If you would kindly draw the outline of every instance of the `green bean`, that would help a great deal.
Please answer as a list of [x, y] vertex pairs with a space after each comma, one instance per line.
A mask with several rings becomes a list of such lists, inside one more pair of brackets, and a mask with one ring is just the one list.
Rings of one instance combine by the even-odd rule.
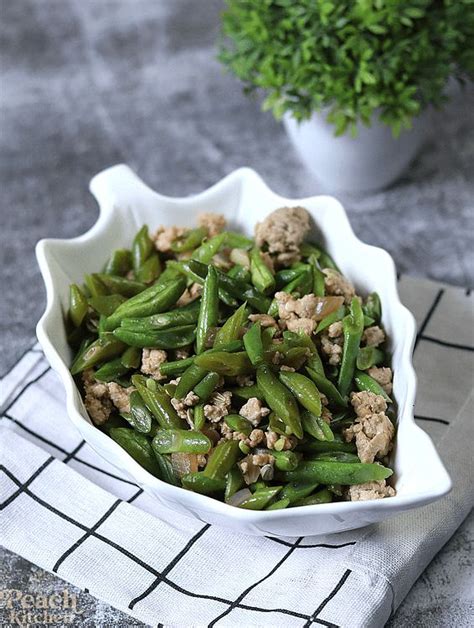
[[343, 321], [344, 343], [342, 360], [338, 380], [338, 387], [339, 391], [343, 397], [347, 396], [350, 390], [352, 379], [353, 379], [357, 356], [363, 331], [363, 315], [361, 306], [356, 296], [352, 300], [350, 308], [350, 315], [344, 317]]
[[300, 253], [303, 258], [308, 258], [313, 255], [318, 259], [321, 253], [321, 249], [312, 243], [308, 242], [303, 242], [300, 246]]
[[194, 454], [204, 454], [208, 453], [212, 446], [210, 439], [201, 432], [187, 429], [159, 429], [153, 439], [152, 444], [154, 451], [163, 454], [167, 454], [179, 452]]
[[83, 321], [88, 311], [88, 303], [85, 296], [79, 287], [75, 284], [71, 284], [69, 290], [69, 316], [75, 327], [79, 327]]
[[247, 319], [248, 314], [247, 311], [246, 303], [243, 303], [227, 320], [223, 326], [217, 331], [214, 342], [214, 348], [219, 348], [229, 343], [239, 339], [241, 331]]
[[[169, 267], [175, 269], [183, 274], [194, 282], [204, 286], [204, 279], [207, 273], [207, 265], [201, 263], [196, 260], [189, 260], [186, 262], [178, 262], [172, 261], [168, 262]], [[234, 308], [238, 307], [238, 302], [226, 289], [219, 285], [218, 290], [219, 299], [228, 306]]]
[[245, 500], [239, 504], [239, 508], [254, 510], [262, 510], [266, 508], [270, 503], [278, 494], [282, 488], [281, 486], [274, 486], [268, 487], [259, 490], [254, 493]]
[[275, 412], [271, 412], [269, 416], [269, 429], [272, 431], [277, 433], [281, 435], [287, 435], [291, 434], [291, 430]]
[[132, 268], [132, 260], [131, 251], [127, 249], [118, 249], [113, 252], [111, 256], [107, 262], [104, 269], [104, 273], [107, 274], [119, 276], [125, 276]]
[[156, 253], [151, 253], [149, 257], [143, 263], [136, 272], [136, 279], [140, 282], [145, 284], [149, 284], [153, 282], [160, 276], [161, 270], [161, 262], [158, 253], [154, 252]]
[[307, 367], [306, 370], [318, 388], [318, 390], [324, 394], [331, 401], [340, 406], [347, 407], [347, 399], [343, 398], [339, 392], [334, 384], [323, 375], [311, 368]]
[[214, 256], [221, 248], [226, 242], [227, 234], [224, 232], [217, 235], [203, 242], [192, 254], [192, 258], [205, 264], [209, 264]]
[[309, 266], [304, 265], [304, 267], [292, 268], [286, 268], [279, 271], [275, 274], [275, 280], [277, 289], [280, 289], [301, 275]]
[[178, 399], [183, 399], [204, 377], [208, 372], [207, 370], [202, 368], [193, 362], [184, 372], [181, 377], [176, 389], [175, 396]]
[[174, 361], [166, 362], [162, 363], [159, 367], [160, 374], [167, 377], [178, 375], [182, 373], [190, 366], [194, 363], [194, 356], [191, 357]]
[[131, 381], [138, 391], [145, 404], [155, 417], [159, 424], [164, 429], [179, 429], [184, 427], [184, 423], [178, 416], [171, 403], [170, 399], [162, 387], [156, 381], [137, 374], [132, 376]]
[[241, 234], [235, 232], [227, 231], [225, 232], [226, 239], [226, 243], [229, 248], [238, 248], [248, 250], [254, 245], [254, 241], [251, 239]]
[[251, 281], [251, 276], [250, 271], [243, 266], [239, 264], [235, 264], [227, 273], [228, 276], [247, 283]]
[[132, 264], [136, 274], [140, 268], [150, 255], [154, 247], [148, 233], [148, 228], [145, 224], [136, 234], [132, 246]]
[[334, 435], [331, 428], [321, 417], [307, 411], [303, 413], [301, 418], [304, 431], [320, 441], [334, 441]]
[[302, 295], [307, 294], [311, 292], [312, 286], [312, 277], [308, 269], [303, 271], [303, 272], [281, 289], [283, 290], [281, 291], [291, 294], [297, 291]]
[[299, 464], [297, 469], [293, 471], [279, 472], [279, 477], [284, 481], [298, 481], [317, 482], [321, 484], [337, 484], [350, 485], [383, 480], [391, 476], [393, 472], [388, 468], [376, 463], [351, 463], [327, 461], [304, 461]]
[[157, 477], [161, 477], [160, 469], [152, 449], [151, 444], [147, 437], [143, 434], [141, 434], [130, 428], [118, 427], [110, 429], [109, 434], [113, 440], [117, 442], [131, 457], [150, 473]]
[[126, 318], [121, 321], [121, 327], [137, 331], [140, 330], [144, 331], [159, 330], [196, 323], [199, 315], [200, 301], [193, 301], [192, 303], [176, 309], [161, 313], [145, 317], [133, 318]]
[[272, 503], [264, 509], [268, 511], [273, 510], [278, 510], [283, 509], [289, 506], [290, 502], [289, 499], [285, 498], [284, 499], [280, 499]]
[[205, 425], [206, 419], [204, 412], [204, 404], [197, 404], [193, 410], [193, 419], [194, 429], [199, 431], [203, 429]]
[[380, 322], [382, 313], [381, 301], [379, 296], [375, 291], [367, 296], [366, 302], [363, 306], [363, 310], [365, 315], [373, 318], [375, 322]]
[[344, 305], [342, 305], [335, 311], [329, 314], [320, 321], [315, 331], [316, 336], [318, 334], [327, 328], [332, 324], [336, 322], [341, 321], [345, 315], [346, 309]]
[[252, 283], [260, 292], [265, 293], [274, 290], [275, 286], [275, 279], [271, 271], [262, 258], [259, 249], [253, 248], [250, 253], [250, 263], [251, 279]]
[[282, 471], [291, 471], [296, 469], [302, 457], [302, 453], [297, 453], [289, 450], [283, 451], [273, 450], [268, 453], [271, 453], [275, 460], [275, 468]]
[[169, 484], [176, 486], [181, 486], [181, 483], [176, 473], [168, 456], [160, 454], [154, 450], [155, 457], [157, 461], [159, 466], [162, 479]]
[[356, 451], [356, 447], [354, 443], [351, 442], [347, 443], [341, 440], [340, 437], [335, 437], [333, 441], [325, 441], [313, 440], [304, 442], [298, 446], [298, 450], [312, 453], [329, 452], [345, 452], [352, 453]]
[[160, 313], [165, 311], [175, 304], [185, 289], [185, 279], [182, 277], [167, 283], [161, 284], [156, 284], [146, 289], [141, 293], [131, 298], [118, 307], [112, 315], [108, 318], [107, 325], [107, 330], [112, 330], [118, 327], [124, 318], [143, 317]]
[[354, 380], [357, 386], [358, 390], [363, 391], [368, 391], [381, 396], [389, 403], [393, 402], [389, 396], [378, 382], [367, 374], [361, 371], [356, 370]]
[[295, 372], [287, 372], [281, 371], [279, 377], [282, 382], [293, 394], [302, 406], [308, 410], [316, 416], [320, 416], [322, 408], [319, 392], [314, 382], [302, 374]]
[[119, 294], [125, 297], [133, 297], [143, 292], [146, 288], [145, 284], [137, 281], [129, 280], [120, 276], [110, 275], [103, 273], [97, 273], [97, 274], [92, 275], [97, 286], [99, 281], [105, 288], [105, 292], [98, 292], [98, 294], [92, 294], [92, 296], [97, 296], [100, 294], [105, 294], [109, 293], [114, 294]]
[[282, 499], [287, 499], [291, 505], [292, 504], [306, 497], [312, 493], [319, 485], [319, 483], [295, 481], [292, 481], [283, 486], [282, 490], [279, 496], [281, 500]]
[[340, 462], [360, 462], [360, 460], [356, 454], [347, 452], [322, 452], [312, 455], [309, 459], [314, 461], [317, 460], [322, 460]]
[[110, 316], [120, 305], [126, 301], [126, 297], [118, 294], [112, 294], [110, 295], [99, 295], [95, 297], [90, 297], [88, 300], [88, 304], [97, 312], [101, 315]]
[[364, 328], [374, 325], [375, 321], [376, 320], [366, 315], [365, 314], [363, 318], [364, 322]]
[[128, 420], [137, 431], [148, 434], [152, 431], [153, 417], [138, 391], [134, 390], [130, 395], [130, 416]]
[[193, 391], [199, 398], [202, 403], [206, 401], [212, 394], [217, 386], [218, 386], [221, 378], [219, 374], [214, 372], [208, 372], [202, 379], [194, 388]]
[[237, 397], [242, 400], [247, 400], [254, 397], [262, 401], [264, 400], [264, 396], [256, 384], [249, 386], [245, 386], [233, 388], [229, 388], [232, 393], [233, 397]]
[[318, 261], [318, 257], [313, 254], [309, 258], [309, 263], [310, 261], [312, 271], [313, 287], [313, 295], [320, 297], [325, 297], [325, 277], [324, 273], [320, 270]]
[[205, 495], [212, 495], [225, 492], [226, 482], [224, 478], [218, 477], [209, 477], [204, 474], [204, 472], [196, 472], [194, 473], [190, 473], [182, 477], [181, 480], [183, 487], [194, 492]]
[[203, 240], [207, 235], [207, 229], [204, 227], [198, 227], [189, 231], [185, 235], [183, 239], [177, 240], [171, 244], [171, 250], [176, 253], [180, 253], [184, 252], [191, 251], [201, 244]]
[[128, 345], [141, 348], [150, 347], [162, 349], [175, 349], [184, 347], [192, 344], [196, 336], [196, 329], [194, 325], [187, 325], [179, 327], [164, 329], [165, 330], [136, 331], [122, 327], [117, 327], [113, 332], [114, 335]]
[[261, 327], [259, 322], [253, 324], [245, 334], [243, 338], [244, 346], [253, 366], [257, 366], [264, 362], [264, 352], [261, 334]]
[[207, 464], [203, 472], [204, 475], [212, 479], [223, 479], [236, 463], [240, 454], [240, 450], [237, 441], [229, 440], [219, 443], [214, 449], [209, 456]]
[[206, 370], [217, 372], [221, 375], [231, 377], [241, 375], [246, 375], [252, 372], [252, 366], [250, 360], [245, 352], [229, 353], [219, 351], [214, 353], [206, 353], [196, 356], [194, 363]]
[[94, 374], [94, 379], [105, 382], [111, 382], [121, 377], [128, 372], [128, 368], [123, 366], [122, 362], [120, 357], [113, 360], [102, 365]]
[[109, 290], [99, 278], [98, 274], [86, 274], [84, 277], [85, 286], [90, 296], [93, 297], [107, 295], [109, 292]]
[[239, 468], [235, 466], [228, 472], [226, 478], [225, 497], [225, 501], [228, 502], [231, 497], [239, 490], [244, 487], [245, 483], [242, 475]]
[[322, 504], [329, 503], [333, 501], [333, 494], [327, 489], [323, 489], [315, 493], [299, 500], [294, 503], [293, 506], [302, 506]]
[[243, 433], [248, 437], [253, 429], [253, 425], [248, 420], [241, 416], [237, 414], [230, 414], [224, 417], [224, 421], [233, 431]]
[[206, 347], [207, 337], [211, 328], [216, 326], [218, 321], [218, 283], [217, 272], [213, 266], [209, 266], [207, 275], [204, 284], [199, 313], [196, 334], [196, 353], [200, 355]]
[[302, 438], [303, 432], [297, 404], [295, 399], [291, 393], [278, 379], [266, 365], [260, 365], [257, 370], [257, 384], [264, 396], [267, 404], [283, 421], [297, 438]]
[[73, 375], [90, 368], [101, 362], [104, 362], [116, 357], [122, 353], [125, 347], [124, 343], [119, 340], [112, 335], [107, 333], [86, 347], [85, 350], [77, 355], [70, 369]]
[[141, 358], [142, 352], [138, 348], [132, 347], [128, 347], [122, 355], [120, 359], [123, 366], [129, 369], [137, 369], [140, 365]]
[[384, 352], [377, 348], [372, 346], [366, 346], [359, 349], [356, 362], [357, 369], [363, 371], [367, 370], [373, 366], [383, 363], [385, 358]]

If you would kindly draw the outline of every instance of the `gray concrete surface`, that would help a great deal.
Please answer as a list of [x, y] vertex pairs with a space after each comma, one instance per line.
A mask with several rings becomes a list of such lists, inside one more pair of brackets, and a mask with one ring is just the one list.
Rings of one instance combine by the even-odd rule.
[[[42, 237], [72, 237], [92, 226], [98, 211], [86, 188], [89, 178], [100, 169], [121, 161], [129, 164], [153, 187], [169, 195], [184, 195], [199, 191], [242, 164], [256, 168], [277, 191], [295, 197], [324, 192], [298, 162], [280, 124], [260, 111], [258, 99], [246, 99], [234, 78], [224, 74], [214, 55], [221, 0], [41, 0], [1, 0], [1, 103], [0, 162], [2, 295], [0, 300], [1, 370], [5, 371], [34, 340], [34, 326], [44, 307], [44, 293], [34, 256], [34, 244]], [[387, 191], [362, 198], [343, 197], [356, 233], [365, 241], [386, 247], [395, 258], [399, 270], [468, 287], [474, 283], [474, 262], [472, 257], [474, 170], [473, 90], [456, 94], [446, 111], [436, 117], [430, 142], [404, 177]], [[472, 574], [471, 558], [474, 520], [470, 518], [419, 579], [390, 626], [465, 626], [466, 610], [459, 607], [457, 590]], [[51, 593], [65, 586], [59, 579], [6, 552], [0, 558], [0, 587], [19, 586], [31, 592]], [[136, 626], [130, 618], [80, 592], [80, 603], [84, 609], [80, 624], [103, 626]]]

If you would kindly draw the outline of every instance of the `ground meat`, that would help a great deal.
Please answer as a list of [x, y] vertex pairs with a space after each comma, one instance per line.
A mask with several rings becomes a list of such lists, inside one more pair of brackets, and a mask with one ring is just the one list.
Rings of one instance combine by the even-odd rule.
[[251, 376], [247, 375], [238, 375], [236, 378], [237, 383], [239, 387], [246, 387], [254, 385], [254, 381]]
[[160, 367], [167, 359], [167, 353], [163, 350], [157, 349], [143, 348], [142, 353], [141, 372], [152, 376], [152, 378], [158, 381], [165, 378], [160, 372]]
[[251, 322], [259, 322], [263, 328], [269, 327], [273, 327], [278, 330], [279, 328], [277, 323], [275, 319], [271, 316], [267, 314], [250, 314], [248, 318]]
[[205, 227], [208, 231], [208, 236], [212, 237], [216, 235], [222, 231], [226, 225], [226, 221], [224, 215], [210, 212], [205, 213], [198, 214], [198, 222], [199, 226]]
[[187, 420], [189, 417], [188, 410], [195, 405], [200, 401], [199, 397], [192, 391], [190, 391], [185, 398], [181, 400], [176, 398], [171, 398], [171, 403], [177, 413], [179, 417]]
[[176, 360], [179, 360], [188, 358], [190, 354], [190, 351], [184, 348], [180, 348], [182, 349], [177, 349], [175, 354], [176, 358]]
[[387, 367], [371, 367], [368, 371], [368, 373], [374, 380], [378, 382], [387, 394], [390, 395], [392, 391], [392, 372], [391, 368]]
[[327, 328], [327, 333], [329, 338], [334, 339], [343, 336], [343, 325], [341, 321], [337, 321], [333, 323]]
[[109, 392], [107, 384], [96, 381], [92, 370], [85, 370], [82, 376], [83, 380], [85, 396], [84, 403], [90, 417], [95, 425], [101, 425], [107, 421], [111, 413], [113, 406], [109, 396]]
[[270, 409], [263, 406], [261, 401], [257, 397], [252, 397], [240, 408], [239, 414], [251, 422], [255, 427], [259, 424], [262, 418], [266, 416], [270, 413]]
[[186, 289], [176, 303], [177, 307], [182, 307], [192, 302], [198, 298], [202, 293], [202, 286], [197, 283], [193, 283], [190, 287]]
[[376, 499], [382, 499], [382, 498], [394, 496], [397, 492], [392, 487], [387, 485], [385, 480], [375, 481], [362, 484], [353, 485], [348, 488], [347, 496], [350, 501], [362, 501]]
[[262, 247], [267, 246], [269, 253], [276, 256], [276, 261], [281, 265], [288, 265], [300, 259], [299, 248], [310, 228], [310, 217], [307, 211], [303, 207], [279, 208], [267, 216], [262, 223], [257, 223], [255, 230], [256, 243], [258, 247]]
[[[290, 436], [282, 435], [272, 431], [273, 430], [269, 430], [265, 433], [266, 441], [266, 445], [268, 449], [276, 449], [279, 451], [285, 450], [289, 450], [293, 449], [296, 445], [296, 439]], [[276, 448], [275, 446], [277, 442], [279, 443]]]
[[372, 326], [365, 329], [362, 338], [362, 342], [369, 346], [377, 347], [385, 341], [385, 333], [380, 327], [376, 326]]
[[158, 251], [166, 253], [171, 251], [171, 246], [173, 242], [184, 235], [187, 231], [189, 230], [183, 227], [171, 226], [168, 227], [160, 226], [156, 232], [153, 237], [155, 244], [155, 246]]
[[345, 304], [349, 304], [355, 295], [355, 289], [349, 280], [336, 270], [329, 268], [327, 268], [322, 270], [325, 275], [325, 289], [327, 295], [343, 296]]
[[286, 326], [289, 331], [297, 333], [302, 332], [310, 336], [314, 331], [316, 327], [316, 323], [314, 320], [307, 318], [294, 318], [286, 321]]
[[332, 414], [330, 410], [324, 405], [323, 404], [321, 415], [322, 420], [326, 422], [329, 425], [332, 419]]
[[362, 391], [360, 392], [353, 392], [351, 395], [351, 403], [358, 417], [363, 418], [375, 413], [384, 412], [387, 408], [387, 404], [385, 400], [381, 395], [377, 395], [374, 393], [366, 391]]
[[287, 372], [295, 372], [296, 370], [296, 369], [290, 366], [284, 364], [280, 366], [280, 371]]
[[120, 413], [126, 413], [130, 412], [130, 395], [136, 389], [132, 386], [125, 388], [121, 386], [114, 382], [107, 383], [107, 385], [110, 398], [115, 407], [119, 410]]
[[212, 422], [218, 422], [229, 413], [231, 402], [232, 394], [229, 390], [224, 392], [215, 392], [210, 399], [210, 403], [204, 406], [204, 416]]
[[339, 365], [342, 359], [343, 347], [343, 335], [329, 337], [329, 329], [337, 324], [335, 323], [326, 330], [322, 332], [320, 336], [322, 353], [328, 358], [329, 365]]
[[376, 457], [382, 457], [388, 454], [391, 447], [391, 442], [394, 436], [394, 427], [390, 420], [382, 411], [378, 413], [369, 415], [363, 418], [357, 418], [355, 423], [344, 431], [344, 437], [347, 442], [351, 441], [355, 438], [356, 445], [359, 458], [364, 463], [372, 463]]
[[253, 448], [260, 444], [264, 439], [265, 437], [263, 430], [259, 429], [255, 429], [250, 433], [249, 437], [244, 440], [245, 444], [246, 444], [251, 448]]

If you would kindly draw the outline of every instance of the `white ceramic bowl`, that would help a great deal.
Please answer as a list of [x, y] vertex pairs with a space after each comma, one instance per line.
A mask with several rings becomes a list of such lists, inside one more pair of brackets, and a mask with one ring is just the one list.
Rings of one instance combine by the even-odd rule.
[[[118, 165], [102, 172], [92, 179], [90, 189], [100, 205], [100, 215], [96, 224], [86, 234], [71, 240], [48, 239], [38, 242], [36, 253], [47, 291], [47, 308], [37, 327], [38, 338], [50, 363], [62, 380], [66, 393], [68, 414], [86, 441], [105, 459], [123, 471], [146, 491], [167, 507], [205, 522], [227, 527], [247, 534], [292, 536], [315, 535], [358, 528], [438, 499], [450, 490], [451, 482], [430, 438], [415, 424], [413, 416], [416, 381], [411, 359], [416, 330], [414, 317], [398, 300], [394, 262], [384, 250], [363, 243], [355, 237], [341, 204], [332, 197], [320, 196], [303, 199], [286, 199], [272, 192], [254, 171], [246, 168], [237, 170], [201, 194], [185, 198], [169, 198], [151, 191], [126, 165]], [[388, 499], [359, 502], [342, 502], [263, 512], [239, 509], [216, 500], [167, 484], [151, 475], [137, 464], [118, 444], [92, 425], [68, 368], [72, 356], [66, 340], [63, 318], [67, 305], [69, 283], [82, 281], [83, 275], [100, 269], [113, 249], [129, 246], [134, 233], [146, 222], [152, 230], [161, 225], [194, 225], [197, 211], [223, 212], [232, 227], [252, 234], [254, 225], [275, 208], [296, 204], [304, 206], [311, 214], [316, 225], [314, 233], [361, 293], [378, 292], [383, 303], [383, 321], [391, 342], [394, 374], [394, 395], [398, 403], [398, 433], [392, 463], [397, 496]]]

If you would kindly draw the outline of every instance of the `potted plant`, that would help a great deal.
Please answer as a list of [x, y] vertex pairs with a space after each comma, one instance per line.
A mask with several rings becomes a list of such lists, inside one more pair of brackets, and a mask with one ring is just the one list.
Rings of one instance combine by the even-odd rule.
[[265, 93], [264, 108], [283, 120], [289, 136], [303, 160], [327, 188], [358, 192], [382, 188], [396, 179], [413, 159], [430, 129], [429, 113], [431, 106], [440, 107], [446, 100], [446, 83], [452, 75], [459, 78], [474, 75], [474, 9], [470, 0], [227, 0], [227, 7], [223, 14], [223, 36], [219, 56], [223, 64], [244, 82], [246, 90], [262, 89]]

